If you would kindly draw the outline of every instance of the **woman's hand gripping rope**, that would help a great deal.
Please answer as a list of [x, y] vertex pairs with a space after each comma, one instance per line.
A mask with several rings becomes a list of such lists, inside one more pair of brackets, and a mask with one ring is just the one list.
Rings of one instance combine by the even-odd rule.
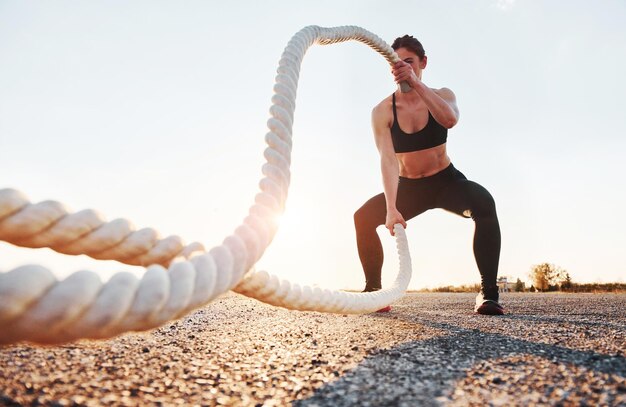
[[407, 225], [401, 213], [397, 209], [393, 208], [394, 209], [388, 209], [386, 217], [385, 226], [390, 232], [391, 236], [395, 236], [394, 225], [399, 224], [405, 229]]

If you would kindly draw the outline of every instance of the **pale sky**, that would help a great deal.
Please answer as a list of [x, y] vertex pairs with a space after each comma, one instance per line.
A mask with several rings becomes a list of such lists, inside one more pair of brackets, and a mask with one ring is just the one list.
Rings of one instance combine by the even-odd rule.
[[[469, 178], [485, 186], [496, 200], [503, 235], [500, 274], [525, 280], [532, 264], [552, 262], [568, 270], [575, 281], [625, 281], [624, 249], [626, 193], [620, 163], [626, 151], [626, 122], [622, 111], [626, 85], [626, 2], [621, 0], [596, 2], [508, 0], [444, 1], [220, 1], [34, 1], [0, 1], [0, 188], [11, 187], [25, 192], [34, 202], [53, 198], [76, 210], [93, 207], [110, 219], [125, 217], [139, 227], [153, 226], [164, 235], [177, 234], [187, 241], [199, 240], [209, 248], [218, 244], [242, 222], [258, 190], [270, 100], [278, 61], [290, 37], [305, 26], [359, 25], [389, 41], [408, 33], [420, 38], [430, 59], [422, 80], [433, 88], [448, 87], [456, 93], [461, 119], [448, 135], [448, 151], [453, 163]], [[256, 267], [296, 282], [332, 288], [363, 288], [364, 280], [356, 250], [352, 213], [382, 188], [378, 158], [370, 126], [371, 107], [394, 91], [395, 85], [385, 60], [363, 44], [354, 42], [311, 48], [303, 61], [295, 116], [292, 179], [285, 218], [276, 238]], [[480, 281], [472, 252], [473, 222], [436, 209], [409, 222], [407, 232], [415, 271], [409, 289]], [[114, 271], [142, 269], [39, 250], [21, 249], [0, 242], [0, 271], [28, 263], [43, 264], [60, 277], [84, 268], [100, 272], [105, 280]], [[393, 239], [380, 227], [387, 258], [383, 272], [383, 286], [393, 281], [398, 268]]]

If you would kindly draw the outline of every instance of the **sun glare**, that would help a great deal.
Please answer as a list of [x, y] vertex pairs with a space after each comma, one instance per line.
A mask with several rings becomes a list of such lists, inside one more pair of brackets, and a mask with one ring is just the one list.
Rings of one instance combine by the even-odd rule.
[[294, 211], [287, 210], [282, 214], [275, 215], [273, 219], [276, 223], [279, 231], [286, 233], [295, 232], [302, 229], [304, 225], [303, 218], [302, 216], [297, 216], [297, 213], [294, 214]]

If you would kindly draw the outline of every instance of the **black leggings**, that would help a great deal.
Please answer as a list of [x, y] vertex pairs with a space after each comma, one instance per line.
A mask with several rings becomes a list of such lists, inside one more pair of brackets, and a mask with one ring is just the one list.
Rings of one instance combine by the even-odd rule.
[[[417, 179], [399, 178], [396, 206], [406, 221], [430, 209], [441, 208], [467, 218], [471, 217], [475, 222], [475, 231], [473, 245], [474, 254], [481, 277], [482, 291], [486, 298], [498, 301], [497, 277], [501, 240], [500, 230], [494, 200], [490, 193], [482, 186], [469, 180], [451, 164], [446, 169], [432, 176]], [[386, 206], [385, 195], [381, 193], [368, 200], [354, 215], [359, 256], [363, 267], [366, 279], [366, 292], [381, 288], [381, 271], [384, 257], [381, 242], [376, 230], [378, 226], [385, 224], [386, 216]]]

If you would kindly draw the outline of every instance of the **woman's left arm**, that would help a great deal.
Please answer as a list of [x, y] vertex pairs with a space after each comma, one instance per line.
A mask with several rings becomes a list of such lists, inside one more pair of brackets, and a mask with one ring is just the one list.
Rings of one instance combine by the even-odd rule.
[[446, 128], [449, 129], [457, 124], [459, 116], [459, 111], [456, 102], [456, 98], [453, 92], [449, 88], [444, 88], [437, 90], [433, 90], [425, 85], [418, 78], [416, 82], [412, 87], [422, 98], [425, 102], [429, 110], [437, 122]]
[[402, 60], [394, 65], [393, 74], [397, 83], [406, 81], [412, 89], [411, 91], [417, 92], [424, 101], [436, 121], [446, 128], [451, 128], [458, 122], [459, 112], [456, 102], [456, 98], [453, 92], [447, 88], [443, 88], [438, 90], [434, 90], [426, 86], [417, 76], [411, 67]]

